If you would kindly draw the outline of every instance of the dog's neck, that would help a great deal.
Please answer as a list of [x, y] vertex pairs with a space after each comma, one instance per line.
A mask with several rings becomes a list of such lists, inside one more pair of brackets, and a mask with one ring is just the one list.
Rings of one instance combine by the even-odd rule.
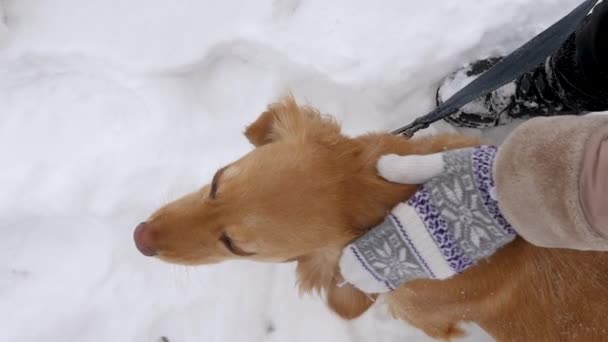
[[343, 202], [348, 203], [341, 214], [344, 219], [340, 229], [344, 232], [345, 240], [331, 246], [326, 246], [308, 255], [298, 258], [298, 267], [297, 271], [301, 290], [323, 292], [327, 294], [328, 303], [336, 313], [346, 318], [355, 317], [369, 307], [373, 301], [366, 295], [351, 286], [337, 287], [343, 280], [337, 267], [341, 251], [346, 244], [359, 237], [382, 221], [386, 215], [396, 204], [407, 199], [415, 193], [417, 186], [391, 183], [377, 175], [376, 164], [380, 157], [387, 154], [409, 155], [416, 154], [429, 154], [465, 146], [474, 146], [479, 144], [477, 140], [455, 135], [445, 135], [409, 140], [402, 137], [386, 134], [372, 134], [350, 140], [343, 147], [342, 155], [356, 155], [356, 158], [347, 158], [339, 163], [343, 174]]
[[474, 146], [479, 144], [478, 140], [457, 135], [439, 135], [414, 139], [407, 139], [401, 136], [386, 134], [371, 134], [354, 139], [363, 149], [358, 161], [358, 165], [348, 181], [348, 188], [352, 188], [352, 192], [348, 194], [351, 207], [347, 214], [348, 220], [347, 226], [359, 237], [374, 226], [382, 222], [387, 213], [398, 203], [406, 200], [414, 194], [417, 189], [417, 185], [407, 185], [392, 183], [385, 180], [377, 174], [376, 164], [380, 157], [387, 154], [409, 155], [416, 154], [429, 154], [451, 149], [465, 145]]

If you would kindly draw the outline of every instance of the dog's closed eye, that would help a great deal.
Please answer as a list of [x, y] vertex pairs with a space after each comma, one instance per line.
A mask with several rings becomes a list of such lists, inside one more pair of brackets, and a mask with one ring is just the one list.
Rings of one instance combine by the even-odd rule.
[[245, 257], [255, 255], [255, 253], [247, 252], [238, 247], [234, 242], [226, 233], [222, 233], [221, 237], [220, 235], [220, 240], [229, 251], [234, 254], [239, 256], [243, 256]]

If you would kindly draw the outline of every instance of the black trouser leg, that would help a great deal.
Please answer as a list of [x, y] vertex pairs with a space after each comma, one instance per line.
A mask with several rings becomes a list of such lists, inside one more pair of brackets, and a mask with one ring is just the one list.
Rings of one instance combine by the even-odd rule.
[[578, 30], [576, 40], [577, 50], [586, 73], [589, 78], [593, 78], [599, 76], [596, 74], [600, 74], [606, 79], [608, 71], [608, 0], [604, 0], [595, 7], [587, 22]]
[[608, 110], [608, 0], [605, 0], [594, 8], [593, 13], [589, 15], [577, 30], [565, 43], [553, 57], [552, 64], [554, 75], [562, 91], [565, 102], [572, 107], [584, 111], [601, 111]]

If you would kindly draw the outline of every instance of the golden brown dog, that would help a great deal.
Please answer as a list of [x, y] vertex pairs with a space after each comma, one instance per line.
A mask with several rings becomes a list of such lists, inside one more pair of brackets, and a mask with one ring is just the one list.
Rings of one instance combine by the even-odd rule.
[[[246, 131], [245, 135], [255, 147], [253, 151], [217, 172], [211, 184], [161, 208], [135, 230], [136, 246], [146, 255], [155, 255], [168, 262], [186, 264], [209, 264], [231, 259], [246, 259], [270, 262], [296, 261], [300, 289], [304, 291], [317, 291], [323, 295], [331, 309], [346, 319], [358, 317], [373, 304], [373, 300], [350, 285], [337, 287], [342, 280], [337, 266], [342, 248], [380, 222], [391, 208], [414, 193], [417, 186], [392, 184], [377, 176], [376, 161], [384, 154], [424, 154], [477, 145], [479, 141], [459, 135], [443, 135], [409, 140], [388, 134], [373, 134], [352, 138], [342, 135], [338, 124], [309, 107], [298, 105], [289, 97], [271, 105]], [[460, 322], [475, 322], [500, 341], [608, 341], [608, 324], [604, 316], [608, 311], [608, 254], [537, 248], [521, 240], [516, 240], [489, 259], [448, 280], [415, 280], [386, 295], [385, 299], [395, 317], [405, 320], [436, 338], [445, 339], [461, 335]]]

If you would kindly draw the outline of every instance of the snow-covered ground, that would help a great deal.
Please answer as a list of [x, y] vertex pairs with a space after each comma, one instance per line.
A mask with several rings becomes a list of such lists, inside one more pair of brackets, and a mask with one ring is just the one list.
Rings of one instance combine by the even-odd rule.
[[[139, 255], [131, 242], [133, 227], [161, 204], [208, 181], [218, 167], [251, 149], [240, 132], [265, 106], [286, 90], [340, 119], [347, 134], [399, 127], [431, 108], [437, 81], [460, 65], [477, 58], [510, 51], [575, 7], [579, 0], [445, 0], [425, 1], [381, 0], [265, 0], [183, 1], [149, 0], [0, 0], [0, 279], [0, 323], [3, 341], [101, 341], [170, 342], [429, 341], [421, 332], [386, 317], [381, 305], [353, 323], [339, 320], [316, 297], [297, 297], [292, 266], [232, 262], [211, 267], [189, 268], [168, 265]], [[483, 333], [474, 329], [469, 341], [487, 340]]]

